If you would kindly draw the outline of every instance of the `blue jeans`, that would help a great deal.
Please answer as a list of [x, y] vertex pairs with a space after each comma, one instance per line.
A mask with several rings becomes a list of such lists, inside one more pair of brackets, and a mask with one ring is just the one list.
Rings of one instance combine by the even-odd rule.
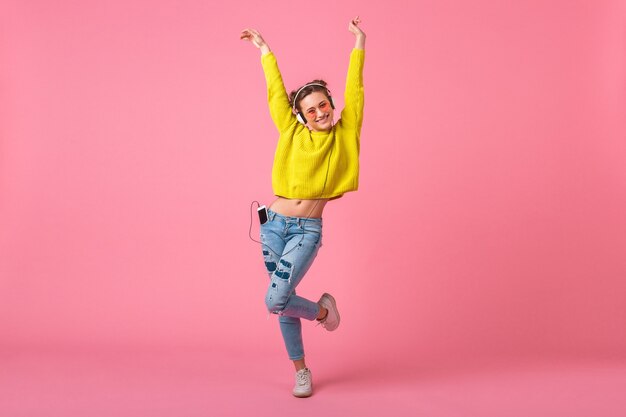
[[317, 318], [320, 308], [317, 303], [296, 295], [295, 289], [302, 279], [314, 260], [322, 243], [322, 218], [311, 218], [289, 217], [268, 210], [268, 221], [261, 226], [261, 237], [263, 256], [270, 279], [269, 287], [265, 298], [265, 302], [269, 312], [278, 315], [278, 320], [289, 358], [295, 360], [304, 358], [304, 349], [302, 339], [301, 317], [311, 321]]

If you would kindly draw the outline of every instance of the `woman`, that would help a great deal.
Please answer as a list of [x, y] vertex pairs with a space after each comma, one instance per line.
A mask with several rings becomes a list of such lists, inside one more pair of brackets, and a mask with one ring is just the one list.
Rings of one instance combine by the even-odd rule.
[[296, 384], [292, 393], [298, 398], [312, 395], [311, 371], [306, 367], [302, 340], [301, 319], [316, 320], [329, 332], [338, 328], [340, 319], [335, 300], [330, 294], [324, 293], [317, 303], [296, 295], [295, 289], [312, 263], [322, 243], [322, 213], [328, 201], [340, 197], [346, 192], [358, 190], [359, 144], [363, 110], [363, 87], [362, 74], [364, 59], [365, 34], [358, 26], [360, 20], [358, 16], [349, 23], [348, 30], [356, 36], [356, 43], [351, 55], [345, 90], [345, 106], [338, 122], [334, 124], [334, 105], [331, 94], [323, 80], [315, 80], [287, 95], [275, 57], [259, 32], [253, 29], [243, 29], [240, 38], [249, 41], [262, 52], [261, 60], [267, 83], [270, 114], [280, 133], [272, 173], [272, 185], [277, 199], [268, 207], [268, 221], [261, 226], [261, 237], [264, 260], [271, 281], [266, 296], [266, 304], [270, 313], [277, 314], [280, 327], [290, 360], [294, 363], [296, 371]]

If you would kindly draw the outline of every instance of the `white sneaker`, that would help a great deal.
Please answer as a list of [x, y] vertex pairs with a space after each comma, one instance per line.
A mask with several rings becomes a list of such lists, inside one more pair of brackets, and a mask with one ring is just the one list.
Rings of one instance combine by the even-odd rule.
[[295, 385], [293, 389], [293, 395], [301, 398], [308, 397], [312, 395], [312, 377], [311, 372], [307, 367], [296, 372], [295, 379]]
[[327, 293], [324, 293], [318, 302], [319, 304], [328, 310], [326, 317], [319, 322], [326, 330], [330, 331], [334, 331], [338, 327], [340, 322], [340, 318], [339, 313], [336, 306], [336, 302], [333, 296]]

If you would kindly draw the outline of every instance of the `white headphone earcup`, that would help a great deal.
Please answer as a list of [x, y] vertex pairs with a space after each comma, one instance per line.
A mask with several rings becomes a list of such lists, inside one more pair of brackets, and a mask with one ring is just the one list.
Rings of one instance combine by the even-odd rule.
[[305, 121], [301, 112], [297, 112], [296, 115], [296, 119], [297, 117], [298, 122], [304, 125], [306, 125], [306, 119]]

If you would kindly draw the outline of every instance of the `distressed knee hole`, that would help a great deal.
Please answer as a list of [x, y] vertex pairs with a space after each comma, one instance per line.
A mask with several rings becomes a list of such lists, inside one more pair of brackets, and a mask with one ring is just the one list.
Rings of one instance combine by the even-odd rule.
[[268, 272], [272, 273], [276, 270], [277, 266], [276, 262], [275, 262], [271, 259], [271, 255], [269, 250], [267, 250], [263, 249], [263, 255], [265, 259], [265, 265]]
[[289, 279], [290, 275], [290, 273], [285, 271], [280, 271], [280, 270], [275, 272], [275, 275], [280, 278], [285, 280]]
[[293, 265], [292, 263], [285, 260], [281, 259], [279, 268], [273, 273], [279, 278], [283, 279], [284, 280], [288, 280], [290, 277], [292, 273]]

